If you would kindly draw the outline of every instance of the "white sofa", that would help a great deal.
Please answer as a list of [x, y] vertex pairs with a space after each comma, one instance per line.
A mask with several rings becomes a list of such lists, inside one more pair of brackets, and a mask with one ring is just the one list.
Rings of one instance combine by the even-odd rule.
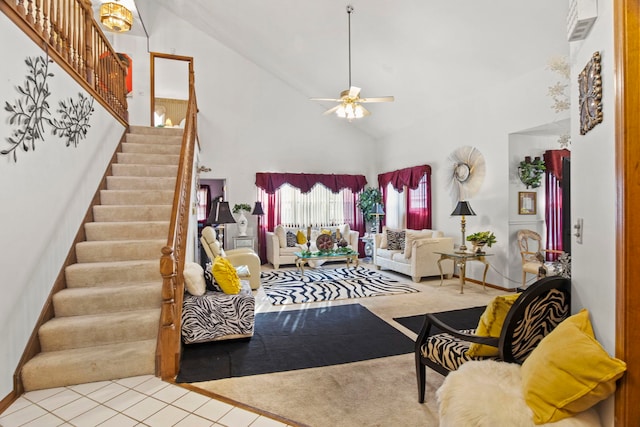
[[[437, 263], [441, 256], [434, 252], [452, 252], [454, 248], [453, 238], [444, 236], [441, 231], [431, 230], [398, 230], [388, 229], [385, 225], [381, 233], [375, 235], [374, 254], [374, 263], [378, 269], [387, 269], [410, 276], [414, 282], [419, 283], [423, 277], [434, 276], [441, 276]], [[390, 247], [387, 231], [394, 233], [404, 232], [405, 237], [399, 248]], [[451, 262], [442, 263], [443, 274], [449, 277], [453, 275], [453, 266]]]
[[[299, 252], [307, 249], [307, 245], [299, 243], [291, 244], [287, 245], [287, 232], [297, 234], [300, 230], [306, 239], [307, 231], [307, 227], [288, 227], [279, 225], [275, 227], [273, 232], [266, 231], [266, 239], [267, 261], [272, 264], [275, 269], [279, 269], [280, 265], [295, 264], [296, 257], [293, 252]], [[359, 232], [350, 229], [347, 223], [342, 225], [323, 226], [311, 228], [311, 244], [309, 249], [313, 252], [318, 250], [315, 245], [315, 241], [322, 229], [328, 229], [334, 233], [339, 229], [341, 238], [344, 238], [348, 242], [348, 247], [357, 251], [358, 247]], [[315, 261], [319, 264], [323, 261]]]

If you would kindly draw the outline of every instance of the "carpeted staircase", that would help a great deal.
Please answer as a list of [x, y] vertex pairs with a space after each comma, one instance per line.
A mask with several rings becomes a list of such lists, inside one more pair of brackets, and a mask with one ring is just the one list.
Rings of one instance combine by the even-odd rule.
[[22, 371], [23, 383], [26, 391], [154, 373], [156, 343], [160, 313], [162, 279], [159, 272], [159, 261], [162, 247], [166, 244], [181, 146], [182, 129], [131, 127], [116, 161], [112, 166], [112, 176], [107, 176], [107, 189], [100, 192], [101, 203], [93, 208], [94, 222], [85, 224], [86, 241], [76, 244], [77, 263], [67, 267], [65, 271], [67, 288], [53, 295], [55, 317], [43, 325], [38, 332], [42, 352], [26, 363]]

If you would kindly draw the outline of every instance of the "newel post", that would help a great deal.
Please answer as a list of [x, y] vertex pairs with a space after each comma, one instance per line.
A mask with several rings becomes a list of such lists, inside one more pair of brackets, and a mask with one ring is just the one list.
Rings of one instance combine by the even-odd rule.
[[162, 290], [162, 299], [160, 325], [156, 357], [156, 374], [162, 378], [171, 378], [177, 375], [178, 369], [180, 347], [177, 321], [176, 316], [176, 278], [177, 274], [176, 263], [172, 248], [168, 246], [162, 247], [162, 255], [160, 261], [160, 271], [163, 279]]

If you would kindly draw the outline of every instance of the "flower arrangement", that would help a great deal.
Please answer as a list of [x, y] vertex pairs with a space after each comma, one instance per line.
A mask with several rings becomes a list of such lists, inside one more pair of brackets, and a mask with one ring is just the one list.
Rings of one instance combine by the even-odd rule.
[[482, 232], [477, 232], [467, 236], [465, 240], [476, 243], [485, 244], [489, 247], [498, 242], [493, 232], [489, 231], [480, 231]]
[[251, 206], [248, 204], [242, 203], [240, 204], [235, 204], [232, 211], [234, 212], [232, 213], [237, 213], [241, 211], [251, 212]]

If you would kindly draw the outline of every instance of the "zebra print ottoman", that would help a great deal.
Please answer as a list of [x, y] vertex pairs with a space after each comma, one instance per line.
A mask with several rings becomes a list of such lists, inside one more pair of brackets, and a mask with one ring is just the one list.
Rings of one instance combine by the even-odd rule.
[[183, 302], [181, 335], [183, 343], [188, 344], [230, 339], [252, 337], [254, 332], [255, 300], [248, 281], [242, 280], [242, 289], [239, 294], [232, 295], [221, 292], [207, 291], [203, 296], [195, 296], [185, 293]]

